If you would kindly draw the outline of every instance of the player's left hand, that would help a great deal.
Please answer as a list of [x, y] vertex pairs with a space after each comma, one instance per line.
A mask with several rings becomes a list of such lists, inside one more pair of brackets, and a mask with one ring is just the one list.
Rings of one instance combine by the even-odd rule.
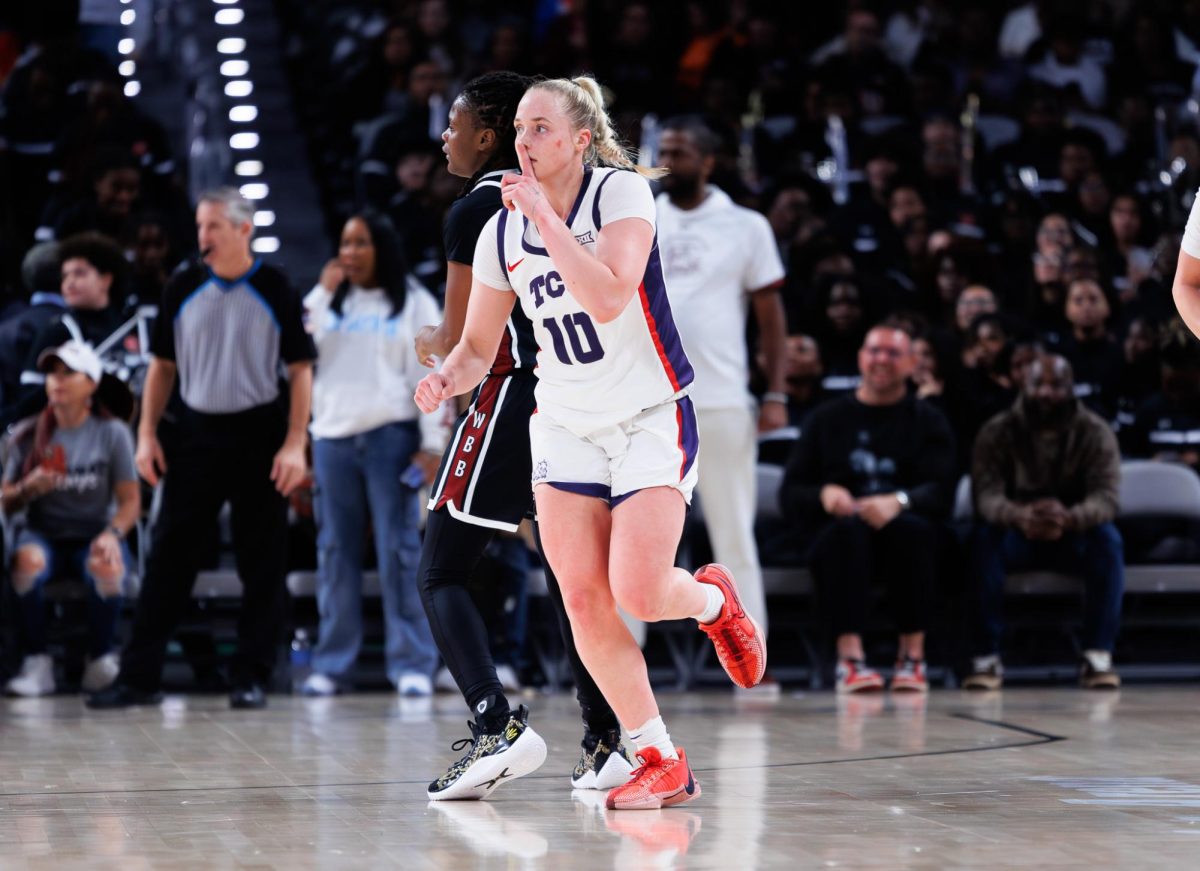
[[504, 206], [510, 210], [518, 207], [525, 216], [532, 218], [536, 207], [544, 198], [544, 192], [536, 177], [527, 149], [524, 145], [518, 144], [516, 148], [521, 174], [508, 173], [501, 178], [501, 195]]
[[453, 382], [443, 373], [438, 372], [425, 376], [419, 383], [415, 391], [414, 400], [420, 410], [425, 413], [431, 413], [437, 409], [443, 401], [455, 395]]

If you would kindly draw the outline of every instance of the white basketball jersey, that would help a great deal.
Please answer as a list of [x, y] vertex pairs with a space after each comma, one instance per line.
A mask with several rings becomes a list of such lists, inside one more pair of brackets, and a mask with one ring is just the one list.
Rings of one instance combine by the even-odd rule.
[[[605, 324], [595, 322], [568, 290], [546, 250], [534, 224], [517, 211], [502, 210], [486, 224], [477, 243], [473, 267], [475, 278], [492, 288], [515, 290], [538, 340], [536, 397], [539, 410], [580, 435], [630, 418], [681, 393], [693, 381], [693, 370], [683, 350], [668, 302], [656, 236], [637, 292], [617, 318]], [[594, 252], [596, 237], [604, 225], [633, 216], [655, 225], [655, 205], [648, 183], [633, 171], [589, 167], [567, 222], [577, 241]]]

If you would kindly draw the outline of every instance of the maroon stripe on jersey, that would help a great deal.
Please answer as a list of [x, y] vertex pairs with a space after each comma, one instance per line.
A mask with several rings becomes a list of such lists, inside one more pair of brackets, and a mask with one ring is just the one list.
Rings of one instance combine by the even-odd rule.
[[510, 330], [511, 322], [507, 322], [505, 329], [489, 374], [494, 375], [501, 375], [510, 374], [515, 367], [515, 359], [512, 352], [512, 339]]
[[497, 410], [497, 400], [506, 379], [489, 377], [484, 380], [475, 402], [469, 407], [460, 438], [452, 456], [448, 458], [443, 489], [432, 510], [439, 510], [452, 501], [457, 509], [465, 511], [466, 494], [480, 458], [484, 437], [488, 427]]

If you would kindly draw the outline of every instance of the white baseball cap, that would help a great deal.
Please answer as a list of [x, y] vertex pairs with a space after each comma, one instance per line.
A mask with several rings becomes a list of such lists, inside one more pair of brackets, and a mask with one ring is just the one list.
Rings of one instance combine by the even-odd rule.
[[58, 347], [45, 350], [38, 356], [37, 365], [39, 371], [46, 371], [53, 361], [59, 360], [70, 370], [84, 374], [99, 385], [103, 372], [103, 366], [100, 357], [90, 345], [78, 340], [71, 340]]

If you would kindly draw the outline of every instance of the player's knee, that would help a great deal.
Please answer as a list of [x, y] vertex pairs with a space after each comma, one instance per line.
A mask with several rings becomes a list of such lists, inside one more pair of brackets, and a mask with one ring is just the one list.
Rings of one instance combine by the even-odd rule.
[[643, 622], [657, 622], [663, 619], [665, 600], [660, 589], [650, 584], [614, 584], [614, 594], [617, 604], [630, 616]]
[[32, 589], [38, 577], [46, 570], [46, 555], [42, 548], [36, 545], [27, 545], [18, 549], [15, 553], [11, 573], [11, 581], [15, 592], [19, 595], [23, 595]]
[[578, 627], [584, 630], [593, 623], [604, 608], [612, 610], [612, 598], [598, 593], [596, 588], [581, 586], [570, 586], [562, 589], [564, 607], [571, 621], [573, 628]]

